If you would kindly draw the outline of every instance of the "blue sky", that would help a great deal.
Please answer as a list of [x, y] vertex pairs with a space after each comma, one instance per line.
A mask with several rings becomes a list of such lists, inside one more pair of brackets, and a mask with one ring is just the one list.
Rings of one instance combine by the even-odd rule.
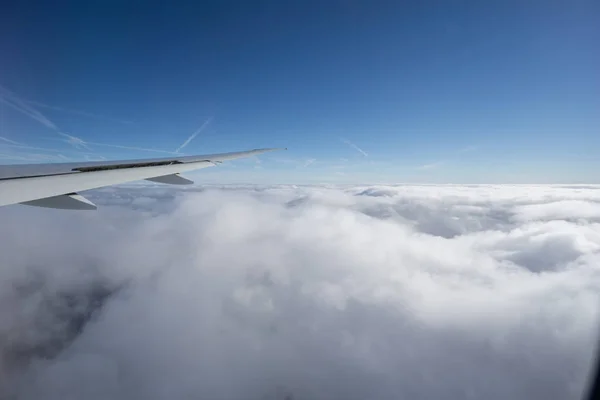
[[[0, 162], [5, 163], [168, 156], [179, 148], [183, 154], [223, 152], [263, 147], [286, 147], [290, 150], [195, 173], [196, 181], [309, 183], [316, 182], [364, 183], [379, 182], [483, 183], [487, 182], [600, 183], [598, 148], [600, 144], [600, 53], [597, 49], [600, 34], [598, 2], [590, 1], [404, 1], [403, 2], [317, 1], [260, 1], [188, 2], [175, 5], [164, 2], [64, 2], [41, 5], [4, 5], [0, 18], [0, 80], [3, 101], [0, 105]], [[188, 138], [201, 131], [181, 149]]]

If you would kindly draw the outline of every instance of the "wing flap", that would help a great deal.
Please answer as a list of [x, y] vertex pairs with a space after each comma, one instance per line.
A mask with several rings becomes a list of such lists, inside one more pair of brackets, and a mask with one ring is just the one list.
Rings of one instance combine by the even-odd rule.
[[118, 164], [98, 165], [77, 167], [72, 169], [73, 171], [82, 172], [87, 172], [102, 171], [118, 169], [137, 168], [156, 166], [162, 166], [178, 164], [182, 164], [182, 162], [177, 160], [169, 160], [165, 161], [139, 162]]
[[145, 180], [159, 183], [175, 185], [184, 185], [193, 184], [194, 182], [186, 178], [182, 177], [178, 174], [170, 174], [172, 175], [167, 175], [149, 178]]
[[84, 197], [75, 193], [63, 195], [49, 197], [20, 203], [20, 204], [39, 207], [59, 209], [80, 210], [95, 210], [97, 209], [96, 205]]

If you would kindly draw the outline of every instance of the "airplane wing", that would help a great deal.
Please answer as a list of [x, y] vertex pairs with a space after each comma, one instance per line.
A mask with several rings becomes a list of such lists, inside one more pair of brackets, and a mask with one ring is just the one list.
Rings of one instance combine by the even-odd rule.
[[217, 165], [224, 161], [247, 157], [281, 149], [268, 148], [247, 151], [217, 154], [163, 158], [115, 161], [83, 162], [17, 165], [0, 165], [0, 205], [19, 204], [52, 208], [87, 210], [96, 209], [95, 205], [76, 192], [139, 180], [145, 180], [169, 184], [189, 184], [193, 182], [178, 175], [179, 173]]

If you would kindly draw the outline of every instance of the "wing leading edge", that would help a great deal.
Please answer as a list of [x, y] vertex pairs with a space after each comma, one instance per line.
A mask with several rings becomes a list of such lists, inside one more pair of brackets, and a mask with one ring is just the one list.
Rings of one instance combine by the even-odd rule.
[[193, 182], [178, 175], [179, 173], [217, 165], [222, 162], [256, 155], [282, 149], [268, 148], [240, 152], [168, 158], [97, 162], [17, 165], [0, 166], [0, 206], [18, 203], [35, 206], [68, 209], [96, 209], [95, 205], [76, 192], [139, 180], [143, 180], [171, 184], [189, 184]]

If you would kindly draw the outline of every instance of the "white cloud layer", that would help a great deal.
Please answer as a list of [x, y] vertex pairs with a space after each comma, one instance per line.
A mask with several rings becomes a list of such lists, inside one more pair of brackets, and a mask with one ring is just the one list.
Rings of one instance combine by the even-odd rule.
[[171, 189], [160, 186], [133, 186], [95, 191], [90, 197], [103, 206], [96, 212], [69, 212], [19, 207], [0, 208], [0, 396], [22, 399], [162, 399], [185, 398], [222, 399], [362, 399], [370, 398], [453, 399], [577, 399], [584, 390], [596, 342], [600, 276], [600, 187], [498, 186], [256, 187]]

